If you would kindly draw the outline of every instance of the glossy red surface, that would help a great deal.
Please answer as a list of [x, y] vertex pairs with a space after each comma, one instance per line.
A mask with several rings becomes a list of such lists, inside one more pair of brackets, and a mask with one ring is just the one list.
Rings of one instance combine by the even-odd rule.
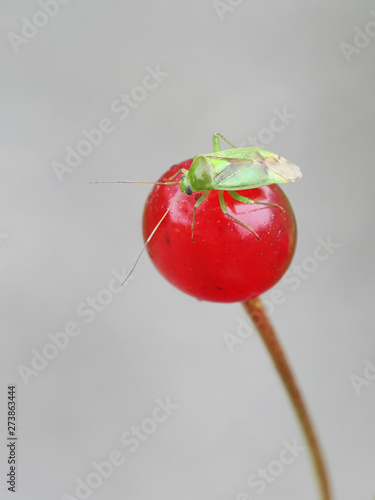
[[[193, 243], [191, 239], [191, 228], [194, 204], [201, 194], [184, 195], [171, 209], [147, 246], [148, 253], [159, 272], [172, 284], [184, 292], [202, 300], [218, 302], [234, 302], [243, 301], [260, 295], [273, 286], [283, 275], [287, 269], [293, 256], [296, 242], [296, 226], [293, 211], [285, 195], [276, 184], [251, 190], [240, 191], [241, 194], [255, 200], [278, 204], [284, 208], [285, 212], [277, 207], [245, 204], [235, 200], [226, 192], [224, 196], [229, 213], [253, 228], [260, 236], [260, 240], [252, 233], [223, 214], [219, 202], [217, 191], [212, 191], [196, 212]], [[146, 202], [143, 220], [143, 232], [145, 241], [171, 203], [180, 193], [179, 184], [171, 186], [155, 185]], [[190, 169], [191, 159], [173, 166], [158, 180], [165, 181], [181, 168]]]

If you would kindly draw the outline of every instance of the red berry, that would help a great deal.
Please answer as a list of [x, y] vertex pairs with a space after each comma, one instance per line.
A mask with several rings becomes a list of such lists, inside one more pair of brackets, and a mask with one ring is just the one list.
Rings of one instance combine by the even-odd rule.
[[[283, 276], [292, 259], [296, 243], [296, 226], [293, 211], [286, 196], [276, 184], [254, 189], [239, 191], [242, 195], [258, 201], [280, 205], [285, 211], [275, 206], [251, 205], [236, 201], [226, 192], [224, 196], [229, 213], [255, 230], [260, 235], [260, 240], [251, 232], [223, 214], [219, 202], [217, 191], [211, 191], [209, 195], [197, 209], [194, 230], [194, 238], [191, 242], [191, 228], [194, 205], [202, 194], [185, 195], [173, 206], [147, 246], [148, 253], [156, 267], [167, 280], [181, 290], [199, 299], [217, 302], [237, 302], [256, 297], [269, 289]], [[174, 185], [155, 185], [146, 202], [143, 219], [143, 232], [145, 241], [172, 202], [180, 193], [179, 184]], [[191, 159], [173, 166], [158, 180], [165, 181], [181, 168], [190, 169]], [[173, 180], [180, 180], [180, 175]]]

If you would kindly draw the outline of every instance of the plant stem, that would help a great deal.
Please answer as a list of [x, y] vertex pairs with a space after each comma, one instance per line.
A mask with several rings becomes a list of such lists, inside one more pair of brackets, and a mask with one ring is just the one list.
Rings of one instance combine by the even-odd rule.
[[253, 321], [271, 357], [287, 391], [298, 417], [307, 441], [320, 488], [321, 496], [322, 500], [332, 500], [331, 496], [326, 469], [324, 463], [321, 450], [313, 428], [312, 422], [310, 418], [301, 394], [292, 371], [271, 323], [259, 297], [242, 302], [245, 309]]

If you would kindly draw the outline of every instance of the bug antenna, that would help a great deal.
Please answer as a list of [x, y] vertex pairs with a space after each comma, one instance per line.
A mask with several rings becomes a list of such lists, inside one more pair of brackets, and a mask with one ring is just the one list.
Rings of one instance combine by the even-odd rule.
[[128, 181], [120, 180], [118, 181], [91, 181], [89, 182], [93, 184], [98, 183], [137, 183], [148, 184], [167, 185], [173, 185], [180, 184], [180, 182], [176, 181], [171, 182], [167, 181], [161, 182], [163, 181], [158, 182], [140, 181]]
[[169, 212], [172, 207], [185, 193], [181, 193], [178, 197], [173, 200], [170, 205], [161, 218], [147, 239], [133, 266], [128, 274], [124, 280], [121, 284], [122, 287], [124, 284], [129, 278], [133, 272], [142, 255], [148, 244], [152, 238], [162, 222]]

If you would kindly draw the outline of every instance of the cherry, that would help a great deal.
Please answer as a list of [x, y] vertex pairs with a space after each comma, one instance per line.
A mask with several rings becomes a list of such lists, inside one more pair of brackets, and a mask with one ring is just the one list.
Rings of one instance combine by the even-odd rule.
[[[276, 184], [239, 192], [243, 196], [272, 205], [248, 204], [235, 200], [226, 192], [224, 196], [228, 213], [252, 228], [253, 232], [224, 214], [220, 206], [217, 191], [212, 191], [197, 209], [194, 227], [194, 238], [192, 242], [192, 225], [194, 206], [202, 193], [181, 194], [179, 183], [172, 185], [155, 185], [146, 202], [143, 219], [143, 233], [149, 255], [157, 268], [164, 277], [179, 289], [201, 300], [220, 302], [241, 302], [259, 333], [284, 384], [305, 435], [315, 469], [322, 500], [331, 500], [328, 478], [321, 450], [309, 415], [291, 368], [259, 296], [276, 284], [288, 268], [294, 253], [296, 242], [296, 225], [293, 211], [285, 195]], [[158, 181], [167, 181], [180, 169], [190, 169], [193, 159], [172, 166]], [[174, 180], [182, 178], [180, 173]], [[154, 231], [160, 220], [160, 226]]]
[[[202, 300], [218, 302], [236, 302], [248, 300], [258, 296], [274, 286], [286, 271], [292, 259], [296, 243], [296, 226], [294, 214], [287, 198], [276, 184], [250, 190], [239, 191], [242, 195], [258, 201], [280, 205], [272, 206], [255, 204], [251, 205], [234, 200], [228, 193], [224, 193], [228, 213], [248, 225], [259, 235], [260, 240], [256, 235], [227, 216], [221, 210], [217, 191], [211, 191], [205, 201], [197, 208], [192, 242], [192, 228], [193, 208], [201, 193], [185, 195], [173, 205], [147, 246], [148, 253], [159, 272], [171, 283], [184, 292]], [[155, 185], [146, 202], [143, 219], [143, 232], [145, 241], [175, 198], [181, 194], [179, 184], [174, 185]], [[189, 169], [192, 159], [171, 167], [158, 181], [166, 181], [181, 168]], [[172, 180], [180, 180], [181, 174]]]

